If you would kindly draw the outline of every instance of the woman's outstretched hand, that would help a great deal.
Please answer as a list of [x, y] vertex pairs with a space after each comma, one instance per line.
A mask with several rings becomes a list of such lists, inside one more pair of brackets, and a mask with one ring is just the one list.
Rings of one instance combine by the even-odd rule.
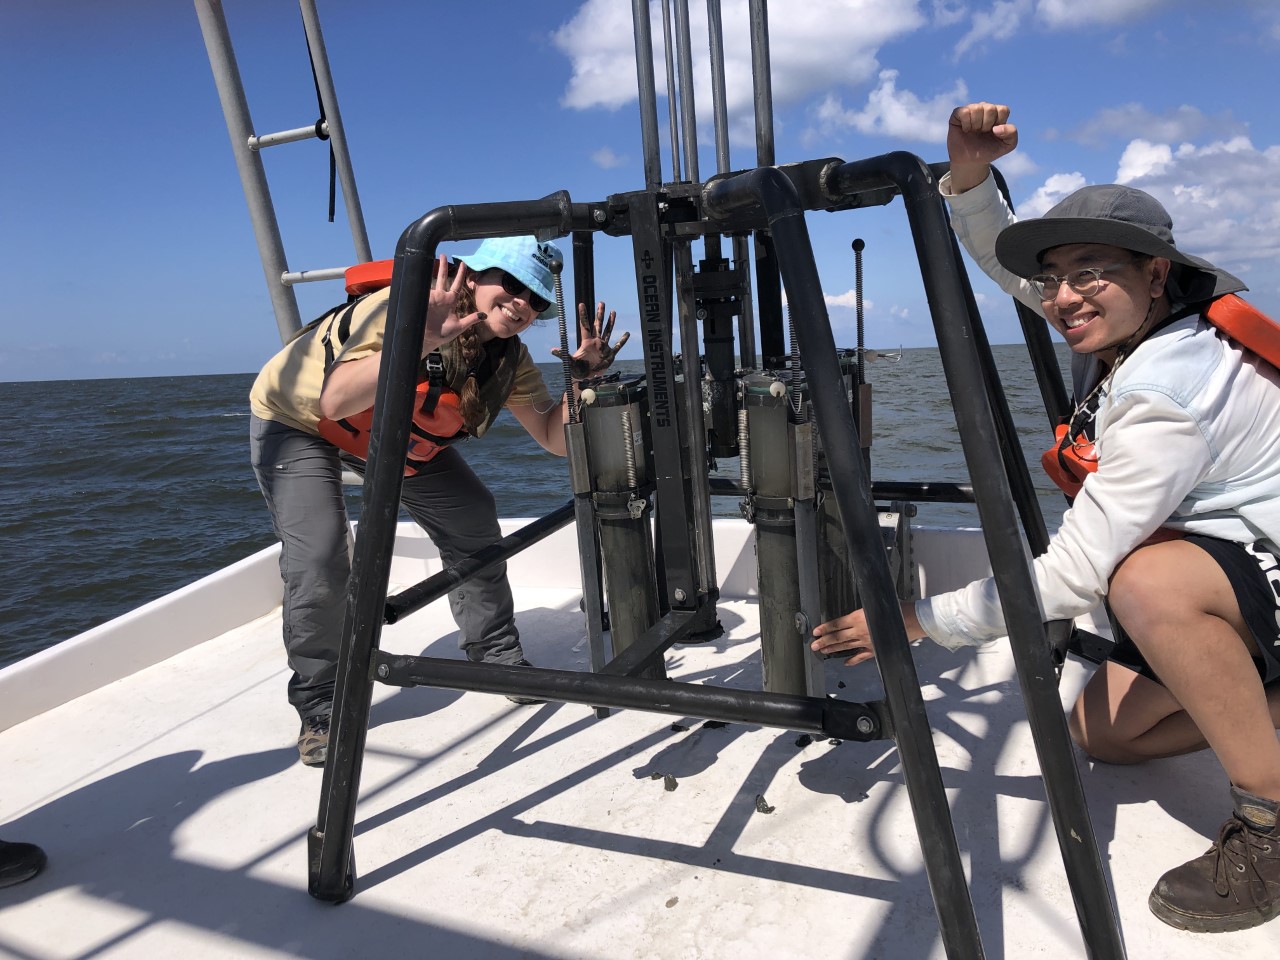
[[470, 272], [465, 263], [459, 262], [452, 278], [448, 276], [448, 260], [442, 253], [436, 262], [429, 298], [422, 353], [424, 357], [444, 344], [453, 340], [469, 327], [484, 320], [486, 315], [475, 311], [463, 317], [457, 317], [455, 313], [458, 297]]
[[[570, 373], [573, 379], [581, 380], [600, 375], [611, 365], [616, 355], [629, 339], [629, 332], [624, 332], [613, 347], [609, 344], [616, 318], [616, 311], [610, 311], [606, 322], [605, 315], [606, 306], [603, 301], [597, 304], [594, 324], [588, 322], [586, 304], [578, 304], [578, 316], [581, 334], [581, 345], [570, 357]], [[561, 348], [553, 348], [551, 353], [561, 360], [565, 359]]]

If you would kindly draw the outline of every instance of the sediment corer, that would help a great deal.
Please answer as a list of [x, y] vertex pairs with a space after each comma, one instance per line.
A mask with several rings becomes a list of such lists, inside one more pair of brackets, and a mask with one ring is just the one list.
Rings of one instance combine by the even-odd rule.
[[[613, 657], [617, 657], [656, 624], [660, 616], [655, 556], [650, 519], [650, 496], [652, 489], [645, 455], [646, 389], [642, 377], [623, 380], [616, 375], [588, 382], [582, 390], [581, 424], [584, 428], [588, 478], [597, 527], [609, 611]], [[639, 675], [664, 680], [665, 668], [659, 657]]]
[[741, 404], [745, 414], [745, 446], [748, 462], [743, 469], [743, 480], [749, 491], [743, 512], [755, 526], [763, 681], [766, 692], [813, 696], [805, 658], [810, 655], [801, 593], [796, 510], [803, 491], [796, 490], [796, 456], [812, 457], [808, 451], [798, 452], [797, 431], [810, 425], [794, 423], [794, 401], [802, 396], [802, 388], [794, 379], [788, 384], [768, 374], [752, 374], [741, 380]]

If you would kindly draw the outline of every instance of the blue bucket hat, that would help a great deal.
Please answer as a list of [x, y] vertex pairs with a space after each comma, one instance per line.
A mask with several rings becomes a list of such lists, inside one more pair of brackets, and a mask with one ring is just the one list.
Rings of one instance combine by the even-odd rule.
[[537, 241], [533, 236], [516, 236], [485, 239], [474, 253], [456, 258], [476, 273], [495, 268], [502, 270], [524, 283], [531, 292], [549, 301], [551, 305], [540, 314], [540, 318], [557, 317], [557, 312], [552, 263], [563, 264], [563, 256], [559, 248], [552, 242]]

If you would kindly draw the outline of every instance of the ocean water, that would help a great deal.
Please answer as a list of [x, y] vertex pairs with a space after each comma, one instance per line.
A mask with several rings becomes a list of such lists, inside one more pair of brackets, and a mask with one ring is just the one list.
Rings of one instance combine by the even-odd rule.
[[[10, 412], [0, 469], [0, 665], [14, 661], [88, 629], [210, 573], [273, 542], [269, 520], [248, 460], [248, 396], [253, 374], [55, 382], [0, 383], [0, 404]], [[874, 392], [872, 476], [878, 479], [968, 482], [937, 350], [908, 349], [899, 364], [877, 361], [866, 366]], [[570, 497], [565, 462], [542, 451], [508, 414], [485, 437], [459, 447], [494, 492], [502, 516], [542, 516]], [[1024, 347], [1010, 344], [993, 348], [1025, 453], [1036, 462], [1048, 439], [1048, 428]], [[977, 513], [971, 506], [922, 504], [916, 523], [977, 525]], [[1042, 510], [1052, 530], [1057, 525], [1064, 503], [1035, 467]], [[715, 514], [738, 516], [738, 498], [718, 497], [712, 502]], [[737, 479], [737, 459], [718, 464], [721, 476]], [[553, 393], [558, 391], [560, 367], [543, 367]], [[353, 516], [358, 516], [358, 489], [348, 497]], [[642, 369], [634, 360], [620, 369]]]

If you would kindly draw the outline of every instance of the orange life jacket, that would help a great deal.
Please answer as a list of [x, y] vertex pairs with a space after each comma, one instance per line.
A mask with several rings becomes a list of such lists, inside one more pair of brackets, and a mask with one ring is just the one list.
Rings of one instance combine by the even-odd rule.
[[[461, 397], [452, 390], [428, 380], [418, 384], [415, 394], [415, 405], [412, 419], [404, 473], [406, 477], [416, 474], [422, 465], [437, 455], [441, 449], [468, 437], [459, 407]], [[323, 439], [363, 460], [367, 460], [374, 411], [370, 409], [335, 421], [322, 418], [318, 425], [318, 432]]]
[[[445, 384], [441, 359], [438, 350], [427, 359], [428, 374], [417, 386], [404, 474], [410, 477], [445, 447], [468, 437], [460, 410], [460, 395]], [[338, 420], [321, 419], [318, 426], [319, 436], [341, 449], [367, 461], [374, 412], [371, 408]], [[355, 299], [391, 285], [394, 260], [379, 260], [355, 265], [347, 269], [345, 276], [347, 293]], [[326, 364], [332, 364], [335, 352], [326, 333]], [[340, 326], [338, 334], [339, 344], [346, 337]], [[349, 313], [339, 321], [349, 322]]]
[[[1227, 294], [1213, 301], [1202, 314], [1209, 323], [1240, 345], [1280, 369], [1280, 325], [1235, 294]], [[1087, 476], [1097, 471], [1098, 458], [1092, 441], [1080, 434], [1070, 437], [1070, 423], [1060, 423], [1054, 430], [1055, 442], [1042, 456], [1041, 461], [1046, 474], [1068, 497], [1076, 497]]]

